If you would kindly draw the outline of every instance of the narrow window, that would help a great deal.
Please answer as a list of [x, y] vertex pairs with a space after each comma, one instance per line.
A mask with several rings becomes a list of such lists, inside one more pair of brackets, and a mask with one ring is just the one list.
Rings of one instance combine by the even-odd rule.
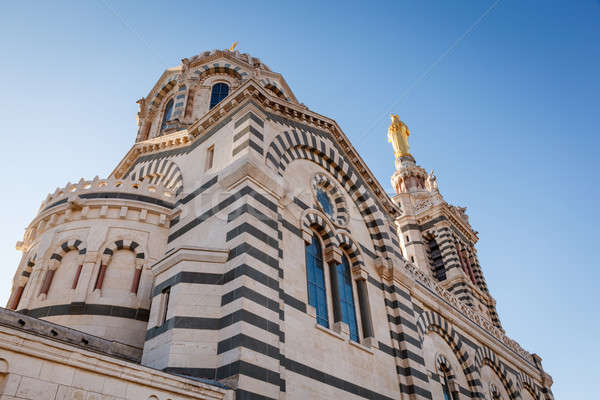
[[439, 246], [435, 239], [430, 239], [428, 243], [430, 251], [430, 257], [432, 272], [435, 277], [440, 281], [446, 280], [446, 274], [445, 267]]
[[358, 342], [359, 340], [353, 293], [352, 282], [349, 263], [346, 255], [342, 255], [342, 263], [337, 265], [336, 269], [338, 286], [339, 299], [341, 307], [342, 321], [348, 325], [350, 334], [350, 339]]
[[317, 196], [317, 199], [322, 208], [325, 213], [329, 215], [333, 215], [333, 208], [329, 197], [323, 190], [319, 189], [318, 188], [316, 192]]
[[210, 169], [213, 167], [214, 157], [214, 144], [207, 149], [206, 162], [206, 166], [205, 171]]
[[165, 107], [161, 128], [161, 130], [164, 130], [167, 126], [170, 119], [171, 119], [173, 107], [173, 99], [170, 99], [167, 103]]
[[448, 382], [447, 375], [445, 372], [443, 375], [443, 382], [442, 387], [444, 398], [444, 400], [453, 400], [453, 399], [450, 392]]
[[170, 296], [170, 287], [168, 287], [162, 290], [162, 310], [158, 326], [162, 326], [166, 321]]
[[306, 246], [305, 253], [307, 276], [308, 296], [309, 304], [316, 308], [316, 315], [317, 323], [325, 327], [329, 327], [326, 295], [324, 273], [324, 266], [322, 250], [319, 238], [313, 233], [312, 243]]
[[216, 83], [212, 88], [210, 103], [210, 109], [211, 109], [215, 106], [227, 96], [229, 92], [229, 87], [227, 84], [223, 83]]

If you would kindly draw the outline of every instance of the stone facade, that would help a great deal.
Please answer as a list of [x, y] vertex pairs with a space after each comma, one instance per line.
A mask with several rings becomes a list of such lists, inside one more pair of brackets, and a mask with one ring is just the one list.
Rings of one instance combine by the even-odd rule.
[[147, 97], [139, 100], [137, 141], [108, 178], [69, 184], [48, 196], [17, 247], [23, 252], [7, 308], [0, 319], [1, 398], [46, 399], [327, 399], [337, 397], [352, 399], [553, 399], [551, 377], [542, 369], [541, 360], [505, 335], [475, 251], [476, 237], [464, 209], [444, 202], [433, 173], [427, 174], [409, 154], [397, 161], [392, 183], [397, 195], [390, 199], [335, 121], [315, 113], [299, 103], [282, 76], [246, 53], [214, 50], [182, 61], [181, 66], [166, 70]]

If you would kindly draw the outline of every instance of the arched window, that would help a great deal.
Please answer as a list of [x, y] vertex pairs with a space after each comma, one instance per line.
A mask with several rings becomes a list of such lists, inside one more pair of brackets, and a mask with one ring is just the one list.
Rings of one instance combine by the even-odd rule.
[[173, 99], [170, 99], [167, 103], [165, 107], [161, 128], [161, 130], [164, 130], [167, 126], [168, 122], [171, 118], [173, 109]]
[[336, 269], [337, 277], [339, 299], [341, 308], [342, 320], [349, 327], [350, 339], [359, 342], [357, 323], [355, 309], [351, 275], [349, 262], [346, 255], [342, 255], [342, 263], [337, 265]]
[[216, 83], [212, 88], [210, 103], [210, 109], [211, 109], [215, 106], [228, 95], [229, 91], [229, 87], [227, 84], [223, 83]]
[[307, 277], [308, 295], [309, 304], [316, 309], [316, 315], [317, 323], [325, 327], [329, 327], [324, 272], [324, 266], [322, 249], [320, 241], [316, 234], [312, 235], [312, 243], [306, 246], [305, 253]]

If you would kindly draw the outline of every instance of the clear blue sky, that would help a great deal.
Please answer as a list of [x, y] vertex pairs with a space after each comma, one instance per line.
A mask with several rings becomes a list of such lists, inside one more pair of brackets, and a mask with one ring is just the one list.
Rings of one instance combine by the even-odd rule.
[[136, 99], [146, 95], [165, 68], [178, 65], [181, 59], [240, 40], [239, 49], [260, 58], [275, 71], [282, 73], [299, 100], [315, 111], [337, 120], [382, 184], [391, 191], [389, 179], [393, 171], [393, 153], [386, 139], [389, 111], [397, 112], [411, 130], [412, 151], [421, 166], [436, 171], [441, 191], [450, 203], [467, 206], [474, 228], [480, 232], [479, 257], [505, 329], [528, 350], [542, 354], [544, 367], [553, 375], [556, 399], [585, 399], [597, 391], [600, 326], [598, 319], [598, 233], [598, 117], [600, 113], [600, 1], [488, 1], [434, 2], [407, 1], [330, 4], [303, 2], [161, 2], [140, 3], [103, 0], [82, 2], [4, 2], [0, 7], [0, 72], [3, 77], [0, 116], [3, 143], [0, 248], [0, 302], [6, 303], [12, 275], [21, 255], [13, 248], [47, 193], [69, 181], [107, 175], [130, 147], [136, 135]]

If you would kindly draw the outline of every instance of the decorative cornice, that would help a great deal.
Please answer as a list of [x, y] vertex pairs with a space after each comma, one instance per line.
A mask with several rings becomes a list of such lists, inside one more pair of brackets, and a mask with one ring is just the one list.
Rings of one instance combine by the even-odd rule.
[[443, 213], [463, 235], [471, 240], [473, 246], [478, 240], [477, 232], [474, 231], [469, 224], [465, 222], [462, 218], [457, 217], [448, 203], [444, 202], [442, 206]]
[[403, 276], [409, 275], [412, 279], [440, 297], [472, 322], [487, 332], [531, 365], [535, 366], [534, 358], [531, 353], [522, 348], [519, 343], [510, 338], [500, 329], [493, 325], [493, 323], [481, 313], [468, 306], [447, 290], [434, 281], [413, 264], [405, 263], [403, 266]]
[[394, 218], [400, 214], [400, 209], [392, 201], [337, 123], [333, 120], [316, 113], [301, 105], [289, 102], [278, 97], [266, 90], [255, 79], [251, 78], [200, 119], [185, 130], [136, 143], [117, 166], [110, 176], [120, 178], [127, 172], [138, 158], [143, 155], [188, 146], [200, 138], [216, 125], [224, 118], [237, 109], [240, 104], [251, 99], [257, 101], [260, 105], [274, 114], [323, 131], [327, 131], [338, 145], [344, 156], [354, 167], [361, 176], [367, 186], [377, 197], [378, 201], [384, 208], [386, 213]]

